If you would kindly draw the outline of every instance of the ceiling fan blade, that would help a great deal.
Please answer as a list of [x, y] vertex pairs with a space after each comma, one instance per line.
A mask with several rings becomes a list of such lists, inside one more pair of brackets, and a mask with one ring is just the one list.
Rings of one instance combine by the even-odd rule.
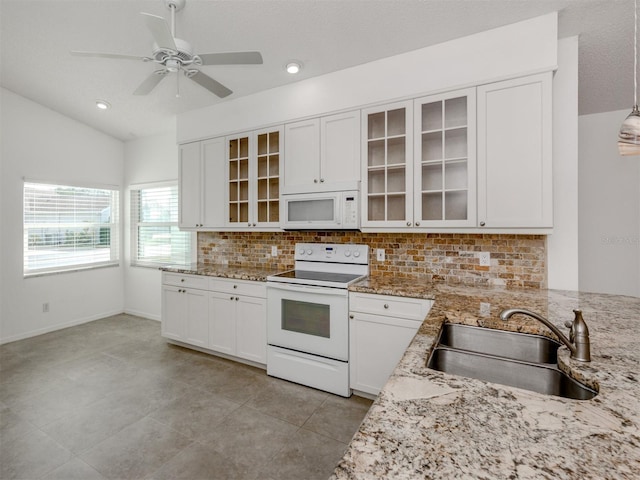
[[146, 95], [152, 91], [160, 82], [162, 80], [167, 76], [168, 72], [162, 70], [158, 70], [145, 79], [132, 94], [137, 95]]
[[145, 19], [145, 22], [153, 37], [157, 45], [160, 49], [167, 50], [174, 52], [177, 52], [177, 48], [169, 26], [163, 17], [141, 12]]
[[248, 51], [246, 52], [237, 52], [215, 53], [202, 54], [198, 55], [202, 61], [202, 65], [223, 65], [246, 64], [262, 64], [263, 60], [260, 52], [254, 51]]
[[232, 91], [217, 81], [201, 72], [197, 71], [194, 75], [188, 75], [188, 79], [189, 78], [214, 94], [219, 97], [223, 98], [233, 93]]
[[106, 53], [92, 52], [78, 51], [70, 51], [70, 54], [74, 56], [90, 57], [105, 58], [122, 59], [142, 61], [146, 61], [151, 60], [147, 57], [138, 56], [130, 55], [116, 54]]

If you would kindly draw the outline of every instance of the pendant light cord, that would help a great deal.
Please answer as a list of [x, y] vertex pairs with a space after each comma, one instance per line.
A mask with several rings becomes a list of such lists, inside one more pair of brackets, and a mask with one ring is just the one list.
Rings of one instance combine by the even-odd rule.
[[637, 33], [638, 23], [637, 4], [637, 0], [634, 0], [634, 104], [637, 108], [638, 104], [637, 97], [637, 64], [638, 60], [637, 49]]

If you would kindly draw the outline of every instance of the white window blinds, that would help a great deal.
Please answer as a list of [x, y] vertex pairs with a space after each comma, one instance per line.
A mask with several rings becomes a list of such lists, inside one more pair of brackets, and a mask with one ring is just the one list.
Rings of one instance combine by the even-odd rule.
[[115, 189], [102, 189], [52, 184], [25, 182], [23, 191], [24, 225], [23, 251], [24, 275], [73, 270], [119, 264], [119, 191]]
[[192, 233], [180, 231], [178, 227], [178, 190], [177, 185], [132, 189], [131, 194], [131, 219], [132, 247], [131, 264], [141, 266], [189, 265], [191, 261], [191, 247]]

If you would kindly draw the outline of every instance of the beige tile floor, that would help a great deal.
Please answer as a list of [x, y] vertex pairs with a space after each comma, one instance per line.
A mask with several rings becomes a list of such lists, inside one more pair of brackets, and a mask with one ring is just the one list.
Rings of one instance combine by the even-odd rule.
[[330, 475], [371, 404], [370, 400], [354, 397], [347, 399], [270, 377], [262, 370], [168, 344], [160, 336], [159, 322], [126, 315], [118, 315], [79, 326], [0, 346], [0, 479], [9, 479], [186, 479], [191, 480], [224, 479], [298, 480], [325, 479]]

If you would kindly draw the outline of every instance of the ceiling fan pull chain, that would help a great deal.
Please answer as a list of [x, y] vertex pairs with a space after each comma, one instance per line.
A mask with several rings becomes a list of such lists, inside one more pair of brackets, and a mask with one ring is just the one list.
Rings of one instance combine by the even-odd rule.
[[176, 98], [180, 98], [180, 78], [179, 71], [177, 75], [176, 73]]

